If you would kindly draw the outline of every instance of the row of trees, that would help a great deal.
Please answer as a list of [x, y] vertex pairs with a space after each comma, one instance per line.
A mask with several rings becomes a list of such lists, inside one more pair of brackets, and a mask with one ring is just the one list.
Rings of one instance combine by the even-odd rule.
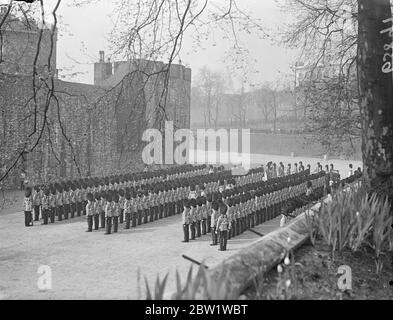
[[216, 128], [220, 125], [246, 127], [258, 122], [261, 129], [272, 124], [272, 129], [276, 132], [278, 119], [285, 116], [287, 120], [296, 120], [296, 113], [293, 89], [286, 87], [280, 86], [280, 83], [272, 83], [266, 82], [258, 89], [246, 92], [243, 86], [240, 90], [235, 90], [230, 75], [204, 67], [198, 73], [192, 89], [192, 98], [191, 100], [193, 113], [192, 117], [194, 123], [202, 123], [205, 128]]

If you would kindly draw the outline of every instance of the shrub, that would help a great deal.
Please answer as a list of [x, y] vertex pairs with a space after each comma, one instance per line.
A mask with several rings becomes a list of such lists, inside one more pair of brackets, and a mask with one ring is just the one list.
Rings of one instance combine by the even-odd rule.
[[324, 241], [331, 247], [333, 260], [336, 249], [341, 252], [344, 248], [348, 248], [353, 251], [357, 251], [364, 245], [369, 245], [374, 251], [377, 273], [381, 272], [383, 265], [383, 257], [387, 251], [392, 251], [392, 246], [393, 230], [391, 226], [393, 220], [390, 214], [390, 205], [387, 198], [382, 198], [376, 194], [369, 194], [364, 187], [354, 185], [344, 189], [340, 189], [333, 195], [331, 203], [322, 203], [319, 211], [312, 217], [306, 214], [306, 219], [312, 243], [315, 242], [315, 233], [321, 234]]

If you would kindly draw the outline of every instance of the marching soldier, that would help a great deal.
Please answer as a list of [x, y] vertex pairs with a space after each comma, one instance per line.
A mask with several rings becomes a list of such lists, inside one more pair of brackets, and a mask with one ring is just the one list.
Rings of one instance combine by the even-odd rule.
[[177, 203], [176, 196], [176, 188], [174, 183], [171, 184], [171, 185], [169, 201], [170, 203], [170, 215], [175, 215], [177, 213], [176, 210], [176, 201]]
[[101, 204], [101, 194], [98, 192], [97, 191], [94, 195], [95, 200], [94, 203], [94, 218], [93, 216], [94, 223], [94, 230], [98, 230], [99, 228], [99, 222], [101, 213], [103, 210]]
[[202, 204], [201, 199], [199, 196], [196, 200], [197, 207], [196, 208], [196, 237], [201, 237], [201, 232], [202, 214]]
[[255, 199], [251, 194], [249, 201], [250, 219], [250, 228], [254, 228], [256, 223], [255, 220], [255, 214], [256, 208], [255, 203]]
[[101, 198], [100, 203], [100, 210], [101, 208], [100, 215], [100, 219], [101, 221], [100, 228], [105, 228], [106, 219], [105, 216], [106, 198], [106, 194], [103, 190], [100, 195]]
[[191, 199], [190, 200], [190, 226], [191, 236], [191, 240], [195, 240], [196, 232], [197, 214], [197, 205], [196, 200], [197, 199], [193, 198]]
[[206, 199], [205, 197], [201, 197], [201, 201], [202, 203], [201, 207], [202, 213], [202, 235], [206, 235], [207, 231], [207, 222], [208, 216], [206, 204]]
[[177, 186], [176, 191], [177, 207], [177, 213], [182, 213], [183, 208], [183, 204], [182, 189], [180, 183], [177, 183], [176, 186]]
[[126, 221], [125, 229], [130, 229], [131, 216], [132, 212], [132, 205], [131, 196], [129, 192], [126, 192], [125, 195], [124, 207], [123, 208], [125, 216], [125, 223]]
[[237, 196], [235, 198], [235, 206], [234, 213], [236, 220], [236, 236], [240, 235], [241, 233], [242, 223], [241, 219], [240, 206], [240, 198], [241, 197]]
[[82, 205], [83, 211], [83, 215], [85, 215], [87, 214], [86, 210], [87, 200], [88, 202], [87, 197], [87, 193], [90, 192], [90, 188], [88, 184], [88, 182], [85, 182], [87, 183], [83, 186], [82, 191], [82, 199], [83, 203], [82, 201], [83, 207]]
[[37, 186], [36, 185], [33, 189], [33, 196], [32, 194], [34, 209], [34, 221], [39, 221], [40, 211], [41, 201], [40, 192], [40, 188]]
[[69, 192], [68, 183], [64, 184], [62, 195], [63, 197], [64, 216], [65, 219], [68, 219], [69, 217], [70, 207], [69, 194], [68, 190]]
[[148, 209], [150, 218], [150, 222], [153, 222], [155, 218], [155, 210], [154, 195], [155, 195], [153, 191], [151, 189], [148, 193], [148, 204], [149, 202]]
[[143, 222], [144, 224], [148, 223], [149, 217], [149, 201], [148, 192], [149, 191], [145, 190], [142, 195], [142, 204], [141, 202], [142, 208]]
[[42, 225], [46, 225], [48, 224], [49, 210], [49, 199], [50, 193], [48, 188], [44, 188], [46, 189], [44, 190], [41, 202], [41, 208], [43, 221]]
[[188, 194], [188, 199], [196, 199], [197, 197], [197, 190], [196, 192], [195, 187], [196, 186], [192, 185], [190, 187], [189, 196]]
[[217, 221], [217, 228], [216, 233], [220, 232], [219, 233], [220, 248], [218, 249], [221, 251], [226, 251], [228, 232], [229, 232], [231, 227], [230, 222], [226, 214], [227, 210], [227, 206], [224, 204], [222, 204], [219, 209], [220, 211], [220, 215]]
[[231, 237], [235, 237], [237, 234], [238, 223], [236, 209], [236, 199], [234, 198], [232, 198], [230, 202], [230, 205], [228, 209], [228, 216], [230, 217], [231, 223]]
[[33, 204], [32, 192], [31, 187], [26, 187], [25, 190], [24, 207], [25, 225], [26, 227], [31, 226], [33, 226], [33, 220], [32, 216]]
[[138, 222], [137, 220], [138, 225], [141, 225], [142, 223], [143, 214], [142, 201], [142, 193], [139, 191], [135, 199], [136, 201], [137, 212]]
[[113, 232], [116, 233], [118, 232], [118, 228], [120, 212], [121, 208], [120, 209], [119, 196], [117, 192], [113, 194], [113, 200], [114, 200], [112, 205], [113, 221]]
[[75, 212], [77, 211], [76, 207], [76, 203], [75, 190], [76, 190], [75, 185], [74, 183], [70, 183], [69, 197], [70, 205], [70, 217], [73, 218], [75, 217]]
[[137, 196], [135, 192], [132, 193], [131, 204], [132, 222], [132, 227], [136, 227], [137, 223], [138, 213], [137, 204], [138, 206], [137, 197]]
[[80, 182], [76, 182], [74, 193], [74, 197], [76, 205], [76, 214], [78, 217], [81, 216], [82, 211], [83, 211], [82, 207], [81, 198], [81, 186]]
[[56, 190], [54, 186], [52, 186], [50, 191], [49, 198], [49, 206], [50, 222], [53, 223], [55, 222], [56, 208]]
[[158, 219], [162, 219], [164, 214], [163, 210], [164, 210], [162, 202], [163, 197], [162, 186], [161, 184], [158, 184], [157, 187], [156, 201], [157, 205], [157, 211]]
[[167, 185], [164, 185], [163, 187], [164, 189], [162, 194], [163, 200], [163, 216], [164, 218], [168, 217], [169, 214], [168, 209], [168, 197], [169, 191], [167, 189]]
[[120, 224], [122, 224], [124, 219], [124, 209], [125, 193], [123, 189], [120, 189], [118, 193], [119, 195], [119, 203], [120, 209], [119, 220]]
[[105, 215], [106, 221], [106, 230], [105, 234], [111, 234], [112, 224], [112, 216], [113, 218], [112, 208], [113, 206], [111, 193], [110, 195], [109, 191], [106, 195]]
[[87, 231], [85, 232], [92, 232], [93, 221], [94, 211], [94, 198], [92, 193], [88, 193], [86, 197], [87, 197], [88, 202], [86, 206], [87, 223], [88, 227]]
[[153, 204], [154, 220], [158, 220], [159, 218], [159, 208], [160, 204], [159, 201], [158, 192], [159, 192], [157, 188], [156, 187], [152, 194], [153, 196], [153, 200], [152, 202]]
[[62, 221], [63, 209], [63, 200], [62, 189], [60, 185], [57, 185], [56, 202], [56, 208], [58, 219], [58, 221]]
[[217, 245], [217, 237], [216, 228], [218, 216], [218, 212], [219, 206], [217, 201], [213, 201], [212, 204], [211, 224], [211, 227], [212, 243], [209, 245], [213, 246]]
[[212, 198], [210, 194], [208, 194], [206, 200], [206, 204], [207, 222], [207, 233], [211, 234], [211, 224], [212, 206]]
[[181, 242], [189, 242], [189, 234], [190, 216], [190, 205], [188, 200], [185, 200], [184, 203], [184, 207], [182, 215], [182, 222], [183, 226], [184, 240]]

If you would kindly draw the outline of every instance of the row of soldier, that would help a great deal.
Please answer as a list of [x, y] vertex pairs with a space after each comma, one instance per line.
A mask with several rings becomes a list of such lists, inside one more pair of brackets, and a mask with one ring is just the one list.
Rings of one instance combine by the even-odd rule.
[[[53, 224], [56, 215], [60, 221], [65, 218], [84, 215], [93, 216], [94, 218], [88, 218], [88, 222], [94, 221], [94, 229], [98, 228], [98, 221], [101, 221], [101, 228], [105, 228], [105, 211], [107, 216], [118, 217], [119, 222], [123, 223], [123, 214], [130, 210], [132, 215], [138, 217], [133, 220], [133, 225], [149, 222], [148, 212], [153, 211], [158, 212], [150, 215], [150, 221], [159, 217], [164, 217], [171, 214], [180, 213], [182, 205], [182, 200], [186, 199], [188, 194], [195, 192], [195, 186], [199, 185], [203, 194], [206, 187], [206, 192], [220, 191], [224, 188], [240, 182], [230, 179], [230, 171], [221, 171], [213, 173], [209, 167], [209, 173], [206, 177], [206, 166], [192, 167], [187, 166], [189, 172], [198, 172], [202, 176], [194, 175], [193, 177], [166, 181], [165, 183], [157, 184], [153, 189], [148, 179], [154, 179], [154, 174], [149, 173], [149, 175], [139, 174], [139, 178], [145, 179], [145, 184], [139, 183], [138, 189], [134, 188], [135, 180], [131, 182], [125, 177], [112, 180], [108, 179], [100, 179], [107, 184], [91, 183], [82, 184], [74, 183], [65, 184], [63, 189], [60, 185], [55, 188], [40, 190], [37, 186], [33, 195], [33, 201], [28, 193], [25, 202], [25, 211], [32, 213], [30, 207], [34, 207], [36, 221], [41, 210], [44, 225], [50, 220]], [[249, 183], [263, 180], [264, 167], [250, 169], [249, 174], [235, 179]], [[104, 201], [112, 203], [110, 210], [106, 210], [102, 203]], [[176, 171], [182, 171], [186, 176], [188, 171], [178, 167]], [[129, 203], [130, 209], [125, 208], [123, 203]], [[177, 202], [170, 211], [170, 203]], [[26, 218], [26, 225], [33, 219]], [[171, 178], [176, 177], [176, 173], [171, 173]], [[70, 194], [69, 201], [64, 195]], [[117, 223], [113, 222], [116, 230]], [[124, 190], [119, 188], [127, 186]], [[29, 187], [26, 191], [29, 193]]]
[[225, 250], [227, 240], [238, 235], [251, 228], [275, 217], [281, 214], [281, 207], [285, 204], [303, 195], [310, 195], [311, 188], [321, 189], [326, 183], [326, 178], [324, 172], [312, 175], [308, 175], [309, 171], [302, 175], [293, 174], [289, 179], [284, 180], [279, 178], [271, 180], [268, 187], [266, 183], [252, 183], [246, 188], [235, 188], [229, 191], [213, 193], [207, 197], [201, 197], [190, 199], [184, 202], [184, 208], [182, 216], [183, 232], [184, 238], [183, 242], [187, 242], [207, 233], [211, 233], [212, 237], [212, 245], [217, 245], [217, 235], [219, 235], [220, 243], [220, 250]]
[[38, 221], [40, 216], [43, 220], [43, 224], [47, 224], [49, 219], [53, 224], [55, 221], [55, 216], [57, 216], [59, 221], [77, 216], [86, 215], [87, 194], [91, 193], [95, 194], [104, 192], [117, 191], [121, 189], [130, 188], [136, 190], [141, 186], [150, 186], [158, 183], [163, 180], [170, 181], [177, 179], [186, 179], [195, 177], [199, 175], [204, 175], [211, 170], [204, 165], [197, 166], [185, 165], [171, 168], [158, 170], [150, 172], [143, 172], [128, 174], [120, 176], [114, 176], [99, 178], [91, 178], [53, 183], [46, 186], [41, 186], [27, 187], [25, 191], [24, 211], [27, 212], [25, 219], [25, 223], [28, 227], [33, 224], [33, 212], [34, 214], [34, 221]]
[[[132, 225], [150, 222], [157, 219], [181, 212], [182, 206], [182, 201], [195, 192], [195, 186], [204, 194], [205, 187], [207, 192], [222, 190], [224, 185], [229, 186], [234, 182], [230, 177], [230, 170], [223, 170], [205, 176], [197, 177], [175, 181], [170, 181], [156, 184], [154, 188], [149, 190], [146, 185], [139, 186], [142, 188], [137, 191], [133, 188], [128, 188], [116, 190], [111, 190], [86, 194], [86, 205], [81, 201], [71, 203], [66, 205], [55, 201], [54, 193], [50, 194], [48, 189], [44, 190], [42, 198], [40, 199], [41, 211], [44, 220], [43, 224], [47, 224], [49, 219], [53, 224], [56, 215], [60, 221], [64, 218], [85, 215], [87, 214], [88, 224], [88, 231], [92, 231], [92, 226], [94, 221], [94, 229], [98, 229], [99, 222], [101, 222], [101, 228], [105, 228], [105, 221], [114, 219], [113, 224], [115, 232], [117, 231], [118, 222], [123, 223], [123, 215], [128, 214], [134, 216]], [[128, 228], [130, 220], [126, 218], [126, 228]], [[30, 200], [30, 192], [26, 197], [25, 202]], [[35, 192], [36, 197], [41, 193]], [[31, 191], [27, 187], [26, 192]], [[34, 209], [40, 208], [36, 205]]]

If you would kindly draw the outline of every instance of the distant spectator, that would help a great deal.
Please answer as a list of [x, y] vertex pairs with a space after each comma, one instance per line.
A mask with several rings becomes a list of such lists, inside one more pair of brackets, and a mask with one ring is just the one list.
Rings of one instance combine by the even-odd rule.
[[327, 187], [326, 190], [327, 194], [326, 203], [328, 204], [332, 202], [332, 200], [331, 187]]
[[362, 171], [360, 167], [358, 167], [354, 174], [356, 178], [360, 178], [362, 175]]
[[349, 168], [348, 177], [351, 177], [354, 173], [353, 169], [353, 165], [351, 164], [349, 164]]

